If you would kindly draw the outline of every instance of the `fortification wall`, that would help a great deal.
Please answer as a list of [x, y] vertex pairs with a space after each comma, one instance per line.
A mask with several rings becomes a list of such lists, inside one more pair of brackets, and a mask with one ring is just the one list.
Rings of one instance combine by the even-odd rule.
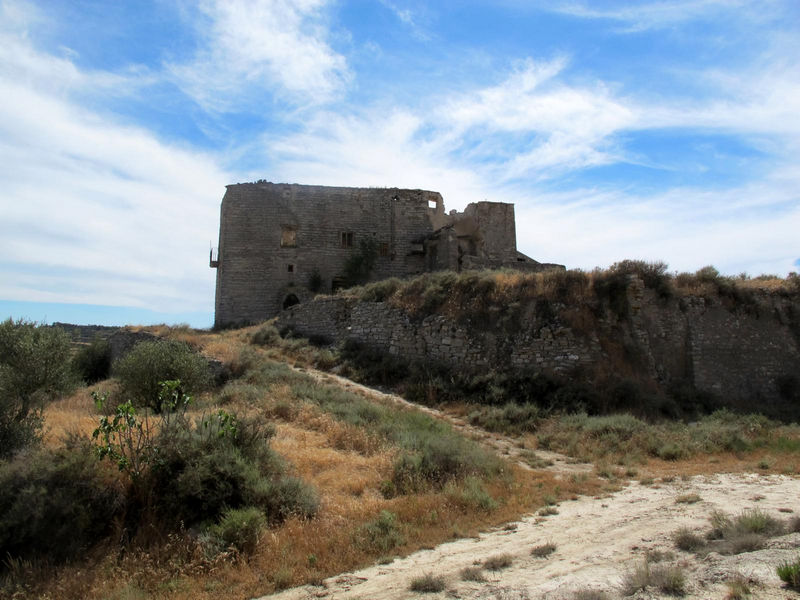
[[711, 392], [732, 405], [757, 409], [757, 402], [779, 402], [780, 379], [800, 374], [800, 352], [796, 335], [786, 319], [786, 314], [800, 315], [800, 306], [787, 299], [765, 298], [758, 311], [730, 310], [720, 303], [694, 297], [660, 301], [636, 279], [628, 289], [630, 313], [624, 320], [609, 314], [598, 321], [594, 330], [582, 332], [568, 325], [564, 306], [555, 306], [558, 314], [543, 326], [531, 308], [515, 330], [502, 332], [488, 328], [463, 325], [436, 313], [418, 321], [387, 303], [361, 302], [343, 297], [329, 297], [291, 308], [279, 315], [278, 327], [289, 327], [305, 337], [315, 335], [338, 341], [352, 339], [370, 348], [411, 359], [439, 361], [458, 369], [529, 368], [551, 372], [571, 372], [577, 367], [613, 368], [621, 360], [631, 363], [622, 367], [648, 374], [661, 387], [687, 381], [700, 390]]

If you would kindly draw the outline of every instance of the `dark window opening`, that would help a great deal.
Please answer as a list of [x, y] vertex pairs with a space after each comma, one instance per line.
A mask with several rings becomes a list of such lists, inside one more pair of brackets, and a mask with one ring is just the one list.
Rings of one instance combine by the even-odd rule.
[[385, 242], [381, 242], [379, 245], [379, 255], [383, 257], [389, 256], [389, 244]]
[[294, 272], [294, 265], [292, 264], [288, 264], [287, 267], [287, 271], [290, 272]]
[[286, 296], [283, 302], [283, 309], [285, 310], [292, 306], [299, 304], [300, 302], [298, 298], [295, 294], [290, 294]]
[[353, 232], [341, 232], [340, 237], [340, 244], [342, 248], [353, 248], [353, 236], [354, 236]]
[[282, 229], [280, 245], [282, 247], [296, 247], [296, 228], [291, 226], [283, 226]]

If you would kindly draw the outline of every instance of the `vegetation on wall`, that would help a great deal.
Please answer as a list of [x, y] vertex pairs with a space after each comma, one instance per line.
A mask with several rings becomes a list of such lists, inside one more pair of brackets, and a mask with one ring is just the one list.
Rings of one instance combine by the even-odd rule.
[[347, 287], [363, 284], [368, 280], [371, 274], [378, 256], [378, 245], [375, 239], [371, 237], [360, 237], [358, 245], [358, 249], [351, 253], [346, 260], [344, 267], [344, 274], [345, 282]]
[[712, 301], [721, 299], [728, 307], [749, 310], [760, 294], [793, 297], [800, 296], [800, 276], [792, 272], [785, 278], [770, 275], [751, 278], [745, 274], [735, 277], [722, 276], [714, 267], [705, 267], [694, 273], [669, 273], [667, 263], [625, 259], [604, 270], [554, 270], [532, 273], [508, 270], [493, 271], [433, 272], [404, 280], [393, 278], [345, 290], [340, 293], [366, 301], [388, 302], [418, 319], [433, 314], [441, 314], [461, 323], [513, 331], [523, 312], [532, 304], [536, 305], [537, 313], [552, 314], [548, 309], [549, 305], [584, 306], [592, 309], [596, 318], [610, 314], [621, 319], [627, 318], [629, 311], [627, 292], [631, 279], [636, 276], [663, 301], [688, 296], [698, 296]]

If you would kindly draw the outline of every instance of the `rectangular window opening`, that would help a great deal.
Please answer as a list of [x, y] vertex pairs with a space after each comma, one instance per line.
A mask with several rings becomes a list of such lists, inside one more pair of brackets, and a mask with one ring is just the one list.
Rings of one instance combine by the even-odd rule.
[[294, 265], [292, 264], [288, 264], [287, 267], [287, 272], [294, 272]]
[[389, 256], [389, 244], [386, 242], [381, 242], [379, 245], [379, 254], [382, 258], [383, 257]]
[[282, 229], [280, 245], [282, 247], [296, 247], [296, 228], [292, 226], [282, 226]]
[[340, 242], [341, 248], [353, 248], [353, 239], [354, 235], [353, 232], [341, 232], [340, 237]]

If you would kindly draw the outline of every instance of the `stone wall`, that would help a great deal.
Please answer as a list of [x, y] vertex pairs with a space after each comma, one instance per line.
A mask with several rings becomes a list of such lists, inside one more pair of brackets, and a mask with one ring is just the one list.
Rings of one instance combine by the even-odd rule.
[[[730, 310], [719, 300], [692, 297], [661, 301], [637, 279], [628, 288], [630, 314], [621, 320], [610, 314], [595, 321], [594, 330], [581, 331], [569, 326], [564, 306], [555, 308], [560, 314], [542, 324], [532, 310], [522, 311], [526, 316], [515, 330], [505, 333], [485, 327], [469, 327], [435, 313], [419, 320], [386, 303], [362, 302], [346, 297], [323, 297], [280, 314], [277, 327], [287, 327], [304, 336], [321, 336], [333, 341], [354, 340], [372, 349], [416, 360], [436, 360], [458, 369], [533, 369], [551, 372], [573, 373], [575, 367], [596, 367], [600, 370], [619, 369], [648, 377], [662, 387], [681, 382], [691, 383], [699, 390], [711, 392], [731, 404], [778, 401], [780, 379], [800, 375], [800, 355], [797, 338], [785, 315], [800, 315], [798, 302], [783, 298], [763, 296], [756, 311]], [[623, 347], [627, 350], [612, 356], [609, 350]]]

